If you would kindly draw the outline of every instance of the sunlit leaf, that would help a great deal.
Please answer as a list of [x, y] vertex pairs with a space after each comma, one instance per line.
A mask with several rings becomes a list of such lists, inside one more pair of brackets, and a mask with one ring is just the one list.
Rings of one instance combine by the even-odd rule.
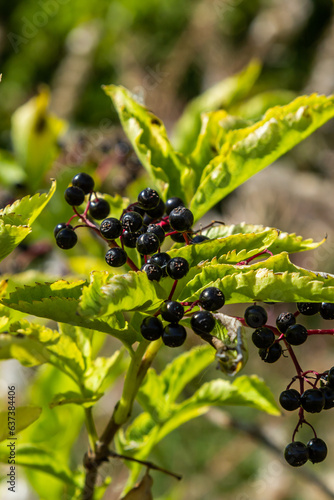
[[[11, 436], [17, 437], [20, 432], [35, 422], [40, 416], [42, 411], [42, 407], [32, 406], [16, 406], [14, 411], [8, 409], [8, 410], [0, 412], [0, 441], [4, 441], [6, 439], [11, 439]], [[15, 429], [14, 434], [11, 435], [9, 434], [11, 427], [12, 422]]]

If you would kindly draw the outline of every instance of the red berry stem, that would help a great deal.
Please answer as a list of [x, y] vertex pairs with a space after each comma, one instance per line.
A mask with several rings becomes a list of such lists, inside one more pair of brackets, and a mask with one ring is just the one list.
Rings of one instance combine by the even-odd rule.
[[186, 245], [190, 245], [191, 243], [189, 238], [187, 232], [183, 232], [182, 234], [183, 234], [184, 239], [186, 243]]
[[334, 335], [334, 329], [311, 329], [309, 330], [308, 331], [308, 335]]
[[267, 253], [271, 255], [269, 256], [273, 256], [272, 252], [271, 252], [267, 249], [264, 250], [247, 259], [243, 261], [241, 261], [235, 264], [236, 265], [247, 265], [253, 260], [258, 257]]
[[178, 280], [174, 280], [174, 281], [171, 291], [169, 295], [168, 300], [171, 300], [175, 291], [176, 287], [178, 283]]

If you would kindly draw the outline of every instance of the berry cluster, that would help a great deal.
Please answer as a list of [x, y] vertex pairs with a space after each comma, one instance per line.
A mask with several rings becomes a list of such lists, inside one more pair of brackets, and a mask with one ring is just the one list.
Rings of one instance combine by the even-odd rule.
[[[305, 419], [304, 412], [311, 413], [317, 413], [334, 407], [334, 367], [323, 373], [319, 373], [312, 370], [302, 371], [292, 347], [301, 345], [308, 339], [309, 335], [328, 333], [334, 334], [332, 330], [307, 330], [303, 325], [296, 322], [296, 318], [299, 314], [310, 316], [319, 313], [323, 319], [334, 319], [334, 303], [297, 303], [297, 309], [296, 313], [282, 312], [276, 319], [276, 327], [266, 325], [267, 321], [267, 314], [264, 308], [258, 305], [252, 305], [246, 309], [243, 320], [244, 324], [255, 329], [252, 335], [252, 341], [259, 350], [259, 355], [265, 362], [270, 363], [276, 362], [285, 351], [292, 359], [296, 368], [297, 374], [285, 390], [280, 395], [279, 400], [282, 408], [289, 412], [299, 409], [299, 419], [292, 438], [292, 442], [286, 446], [284, 455], [287, 462], [291, 465], [296, 467], [305, 464], [308, 460], [315, 464], [322, 461], [327, 457], [327, 447], [325, 442], [317, 436], [313, 426]], [[295, 441], [295, 436], [302, 424], [309, 425], [315, 435], [306, 445], [299, 441]], [[290, 387], [297, 379], [299, 383], [299, 391]], [[311, 384], [311, 388], [305, 390], [305, 383]], [[281, 348], [283, 343], [285, 349]]]
[[[185, 303], [174, 301], [170, 298], [164, 302], [158, 311], [154, 316], [149, 316], [144, 319], [140, 327], [142, 336], [147, 340], [151, 341], [161, 339], [166, 346], [173, 347], [178, 347], [182, 345], [186, 339], [187, 334], [185, 328], [179, 323], [182, 318], [191, 316], [190, 324], [193, 331], [200, 336], [211, 333], [215, 326], [216, 321], [211, 311], [215, 311], [219, 309], [224, 305], [225, 301], [223, 293], [217, 287], [208, 287], [202, 291], [197, 301], [190, 303]], [[192, 308], [199, 306], [201, 310], [196, 312], [192, 312]], [[169, 322], [164, 327], [162, 320]], [[185, 311], [184, 306], [189, 306], [189, 309]], [[157, 317], [161, 315], [162, 321]]]

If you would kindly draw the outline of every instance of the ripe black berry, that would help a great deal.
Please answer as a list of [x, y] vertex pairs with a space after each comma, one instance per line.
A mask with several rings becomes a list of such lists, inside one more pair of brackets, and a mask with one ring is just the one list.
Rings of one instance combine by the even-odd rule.
[[168, 301], [164, 302], [161, 308], [161, 315], [163, 319], [169, 322], [174, 323], [178, 323], [182, 318], [184, 314], [184, 308], [181, 303], [180, 303], [176, 301]]
[[288, 327], [293, 325], [296, 323], [296, 319], [294, 315], [292, 313], [288, 312], [284, 312], [280, 314], [279, 315], [276, 320], [276, 325], [278, 329], [281, 333], [285, 333]]
[[188, 273], [189, 269], [189, 264], [187, 260], [181, 257], [176, 257], [169, 260], [166, 267], [167, 273], [168, 275], [175, 280], [178, 280], [184, 277]]
[[193, 225], [194, 219], [193, 215], [191, 211], [185, 207], [179, 206], [171, 211], [169, 215], [169, 222], [171, 226], [174, 230], [182, 232], [183, 231], [187, 231]]
[[162, 336], [162, 339], [165, 345], [169, 347], [178, 347], [182, 345], [186, 339], [186, 332], [185, 328], [181, 325], [177, 323], [171, 323], [165, 326]]
[[225, 302], [225, 298], [223, 293], [218, 288], [214, 287], [208, 287], [201, 292], [199, 299], [200, 304], [205, 310], [210, 311], [214, 311], [219, 309], [223, 306]]
[[171, 234], [170, 236], [172, 240], [178, 243], [184, 243], [185, 241], [183, 234], [184, 233], [174, 233], [176, 234]]
[[72, 206], [78, 206], [82, 204], [84, 202], [85, 198], [85, 194], [81, 188], [74, 186], [69, 186], [65, 191], [64, 196], [67, 203]]
[[284, 458], [290, 465], [294, 467], [298, 467], [304, 465], [307, 461], [309, 457], [309, 449], [301, 442], [297, 441], [291, 443], [286, 446], [284, 453]]
[[309, 454], [309, 460], [313, 463], [317, 463], [321, 462], [326, 459], [327, 453], [327, 446], [325, 442], [321, 439], [319, 438], [313, 438], [307, 443], [307, 447]]
[[262, 360], [268, 363], [273, 363], [277, 361], [281, 356], [282, 352], [282, 348], [280, 344], [278, 343], [273, 343], [269, 348], [265, 349], [259, 349], [259, 354]]
[[143, 233], [140, 231], [136, 231], [138, 232], [133, 233], [126, 231], [124, 231], [122, 235], [122, 241], [125, 246], [129, 248], [136, 248], [136, 244], [138, 237]]
[[146, 211], [147, 216], [154, 220], [158, 219], [162, 217], [165, 211], [165, 205], [163, 201], [163, 200], [160, 199], [158, 206], [153, 209], [147, 210]]
[[136, 245], [137, 250], [140, 254], [145, 255], [153, 254], [159, 249], [160, 243], [158, 238], [155, 234], [151, 233], [145, 233], [141, 235], [140, 235], [137, 240]]
[[158, 224], [149, 224], [147, 228], [147, 233], [151, 233], [155, 234], [158, 238], [161, 246], [165, 239], [165, 233], [162, 227]]
[[160, 266], [162, 270], [163, 274], [163, 276], [167, 276], [167, 269], [166, 271], [167, 264], [171, 259], [171, 258], [168, 253], [163, 252], [159, 252], [151, 256], [149, 260], [150, 263], [154, 263]]
[[246, 323], [249, 327], [256, 328], [261, 327], [266, 324], [268, 318], [265, 310], [263, 307], [256, 305], [252, 305], [247, 308], [245, 312], [244, 317]]
[[194, 244], [198, 244], [211, 239], [206, 236], [202, 235], [196, 235], [191, 239], [191, 243]]
[[108, 250], [105, 256], [105, 259], [106, 263], [112, 267], [120, 267], [124, 265], [126, 263], [127, 259], [127, 254], [122, 248], [116, 247]]
[[85, 173], [78, 173], [72, 180], [72, 185], [77, 187], [81, 189], [85, 194], [87, 194], [93, 191], [94, 187], [94, 181], [93, 179], [89, 174]]
[[271, 329], [266, 327], [260, 327], [253, 332], [252, 336], [252, 340], [255, 346], [261, 349], [265, 349], [269, 347], [273, 344], [275, 339], [275, 335]]
[[63, 229], [68, 228], [73, 230], [73, 228], [70, 224], [64, 223], [58, 223], [54, 229], [54, 234], [55, 238], [56, 236], [59, 232], [59, 231]]
[[334, 303], [328, 303], [322, 302], [320, 308], [320, 314], [323, 319], [328, 320], [333, 320], [334, 318]]
[[294, 389], [289, 389], [282, 392], [279, 397], [279, 401], [281, 405], [285, 410], [289, 411], [293, 411], [300, 407], [300, 395], [298, 391]]
[[157, 340], [162, 336], [163, 332], [163, 325], [161, 321], [156, 317], [152, 316], [149, 316], [144, 319], [140, 327], [141, 333], [144, 339], [151, 341]]
[[321, 304], [319, 303], [298, 303], [296, 304], [299, 312], [304, 315], [310, 316], [315, 314], [319, 312]]
[[324, 410], [330, 409], [334, 407], [334, 390], [332, 387], [326, 386], [322, 386], [324, 387], [320, 387], [320, 389], [323, 394], [325, 398], [325, 401]]
[[178, 197], [172, 197], [166, 200], [165, 209], [167, 215], [169, 215], [172, 210], [180, 206], [184, 206], [184, 202]]
[[320, 389], [307, 389], [301, 396], [301, 405], [304, 409], [306, 411], [310, 413], [318, 413], [324, 408], [325, 402], [325, 397], [323, 393]]
[[96, 199], [90, 201], [89, 212], [91, 216], [92, 217], [97, 220], [105, 219], [109, 214], [110, 210], [110, 207], [108, 202], [102, 198], [94, 198]]
[[127, 212], [122, 216], [121, 221], [121, 222], [123, 229], [127, 231], [132, 233], [137, 231], [142, 227], [143, 223], [143, 219], [141, 215], [139, 213], [135, 212]]
[[146, 272], [147, 276], [150, 281], [159, 281], [162, 277], [163, 273], [161, 268], [156, 264], [152, 263], [146, 263], [141, 267], [141, 271], [142, 271]]
[[333, 367], [328, 371], [327, 378], [327, 385], [333, 388], [334, 388], [334, 367]]
[[307, 339], [308, 338], [308, 334], [307, 330], [303, 325], [299, 324], [294, 324], [296, 325], [289, 326], [286, 331], [285, 333], [285, 337], [288, 343], [292, 345], [300, 345], [304, 343]]
[[191, 323], [191, 327], [195, 333], [199, 334], [204, 333], [209, 333], [214, 329], [215, 325], [215, 319], [211, 313], [207, 311], [199, 311], [197, 312], [196, 312], [192, 315], [190, 323]]
[[100, 228], [100, 232], [103, 237], [110, 240], [114, 240], [116, 239], [122, 234], [123, 230], [122, 226], [119, 220], [115, 218], [112, 217], [104, 219], [101, 223]]
[[160, 201], [160, 197], [158, 193], [155, 190], [148, 187], [140, 192], [138, 196], [138, 202], [140, 206], [147, 210], [153, 209], [157, 207]]
[[70, 249], [74, 247], [77, 242], [77, 236], [74, 230], [70, 227], [66, 227], [66, 228], [60, 230], [56, 235], [56, 243], [60, 248], [65, 249]]

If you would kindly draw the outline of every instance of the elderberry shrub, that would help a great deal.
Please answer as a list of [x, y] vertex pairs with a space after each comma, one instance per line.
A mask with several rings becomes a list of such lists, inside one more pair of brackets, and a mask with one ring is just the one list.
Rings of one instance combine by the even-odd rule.
[[183, 200], [178, 197], [172, 197], [166, 200], [165, 209], [167, 215], [169, 215], [172, 210], [180, 206], [184, 206], [184, 204]]
[[301, 405], [304, 410], [310, 413], [318, 413], [324, 408], [325, 404], [325, 397], [323, 393], [320, 389], [307, 389], [301, 396]]
[[141, 215], [139, 213], [135, 212], [127, 212], [122, 216], [121, 221], [121, 222], [123, 229], [129, 232], [133, 233], [137, 231], [142, 227], [143, 223], [143, 219]]
[[261, 349], [265, 349], [270, 347], [274, 342], [275, 338], [275, 335], [271, 329], [266, 327], [260, 327], [253, 332], [252, 336], [252, 340], [255, 346]]
[[78, 187], [74, 186], [69, 186], [65, 191], [65, 195], [64, 193], [65, 200], [69, 205], [74, 206], [78, 206], [82, 204], [84, 202], [85, 198], [85, 194], [83, 190]]
[[126, 263], [127, 259], [127, 254], [122, 248], [116, 247], [108, 250], [105, 256], [105, 260], [108, 265], [112, 267], [120, 267], [124, 265]]
[[198, 244], [211, 239], [204, 235], [197, 235], [193, 237], [192, 236], [191, 241], [190, 239], [191, 244]]
[[151, 256], [149, 260], [148, 259], [148, 263], [154, 263], [158, 265], [162, 270], [163, 276], [166, 277], [167, 275], [167, 264], [171, 259], [171, 258], [168, 253], [164, 252], [160, 252]]
[[151, 218], [151, 222], [162, 217], [165, 211], [165, 206], [164, 202], [160, 199], [159, 204], [154, 209], [146, 210], [146, 215]]
[[179, 206], [171, 211], [169, 215], [169, 222], [171, 227], [175, 230], [181, 232], [189, 230], [193, 224], [194, 220], [194, 217], [191, 211], [185, 207]]
[[245, 312], [244, 317], [246, 323], [249, 327], [256, 328], [261, 327], [266, 324], [268, 318], [265, 310], [263, 307], [256, 305], [252, 305], [247, 308]]
[[151, 341], [157, 340], [162, 337], [163, 331], [163, 324], [157, 317], [151, 316], [145, 318], [141, 324], [140, 329], [142, 335], [144, 339]]
[[141, 271], [144, 271], [147, 275], [148, 279], [151, 281], [160, 281], [163, 275], [162, 269], [156, 264], [152, 263], [146, 263], [141, 267]]
[[334, 303], [328, 303], [322, 302], [320, 308], [320, 315], [323, 319], [328, 320], [333, 320], [334, 318]]
[[297, 308], [300, 313], [304, 315], [309, 316], [317, 314], [320, 310], [321, 303], [297, 303]]
[[208, 333], [209, 333], [214, 329], [215, 325], [215, 319], [211, 313], [207, 311], [198, 311], [193, 314], [190, 321], [192, 330], [197, 334]]
[[122, 242], [124, 245], [125, 246], [129, 248], [136, 248], [136, 246], [137, 240], [142, 233], [141, 231], [134, 232], [134, 233], [126, 231], [125, 230], [121, 236]]
[[156, 224], [149, 224], [147, 227], [147, 233], [152, 233], [156, 235], [158, 238], [161, 246], [165, 239], [165, 232], [161, 226], [162, 225]]
[[56, 225], [54, 229], [54, 236], [56, 237], [57, 234], [63, 229], [68, 228], [73, 230], [73, 228], [70, 224], [64, 223], [60, 223]]
[[156, 208], [159, 204], [160, 200], [160, 197], [156, 190], [149, 188], [146, 188], [140, 192], [137, 199], [139, 204], [143, 209], [148, 210]]
[[77, 236], [75, 232], [71, 226], [68, 226], [63, 229], [59, 230], [56, 235], [56, 244], [61, 248], [65, 250], [73, 248], [76, 245], [77, 241]]
[[138, 252], [142, 255], [148, 255], [153, 254], [159, 249], [160, 245], [160, 243], [158, 237], [153, 233], [144, 233], [137, 238], [136, 247]]
[[324, 396], [325, 400], [324, 408], [322, 409], [326, 410], [330, 409], [334, 407], [334, 389], [328, 386], [323, 386], [325, 387], [320, 387], [320, 389]]
[[259, 354], [262, 360], [268, 363], [273, 363], [277, 361], [281, 356], [282, 352], [282, 348], [280, 344], [279, 343], [275, 343], [266, 349], [259, 349]]
[[295, 324], [288, 327], [285, 333], [285, 337], [288, 343], [295, 346], [303, 344], [307, 339], [308, 338], [308, 334], [307, 330], [303, 325], [299, 324]]
[[326, 459], [327, 453], [327, 446], [325, 442], [321, 439], [317, 437], [316, 437], [312, 439], [307, 443], [307, 447], [309, 454], [309, 460], [313, 463], [319, 463]]
[[118, 238], [122, 234], [123, 230], [121, 222], [117, 219], [112, 217], [104, 219], [101, 223], [100, 228], [100, 232], [103, 237], [110, 240], [114, 240]]

